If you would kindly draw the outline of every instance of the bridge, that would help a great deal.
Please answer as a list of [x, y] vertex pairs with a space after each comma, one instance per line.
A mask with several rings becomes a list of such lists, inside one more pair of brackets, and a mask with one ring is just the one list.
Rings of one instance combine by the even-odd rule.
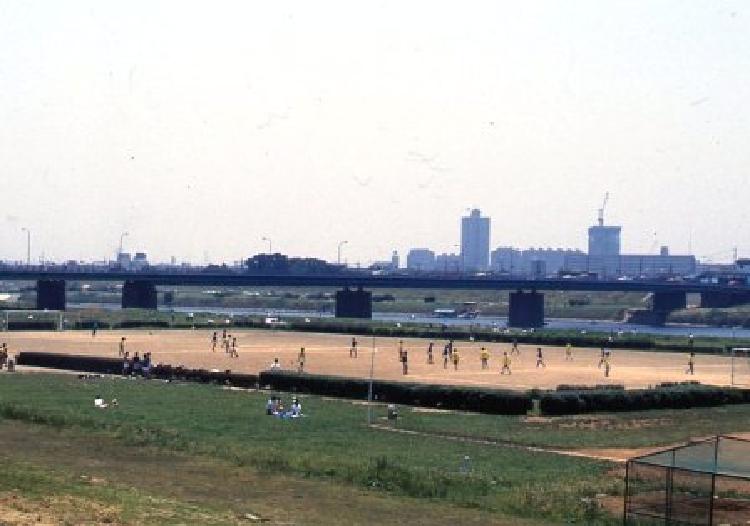
[[37, 296], [36, 305], [38, 309], [64, 310], [66, 305], [65, 290], [67, 281], [100, 281], [123, 282], [122, 308], [157, 309], [157, 286], [268, 286], [291, 287], [332, 287], [341, 288], [336, 295], [336, 317], [371, 318], [371, 292], [365, 289], [387, 288], [481, 290], [510, 290], [509, 325], [519, 327], [538, 327], [544, 324], [544, 294], [540, 291], [639, 292], [653, 294], [652, 307], [646, 321], [658, 324], [664, 322], [669, 312], [686, 307], [688, 293], [701, 294], [701, 306], [718, 308], [750, 303], [750, 288], [747, 284], [735, 285], [701, 283], [694, 281], [563, 279], [513, 279], [491, 276], [399, 275], [374, 275], [361, 271], [348, 271], [326, 274], [215, 273], [192, 270], [188, 272], [170, 271], [65, 270], [40, 268], [1, 268], [0, 281], [36, 281]]

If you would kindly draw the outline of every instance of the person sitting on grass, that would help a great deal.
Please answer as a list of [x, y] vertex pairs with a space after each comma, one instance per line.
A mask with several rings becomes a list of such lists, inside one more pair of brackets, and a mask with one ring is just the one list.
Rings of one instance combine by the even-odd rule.
[[266, 404], [266, 415], [270, 416], [274, 414], [275, 405], [275, 397], [273, 396], [269, 398]]
[[141, 368], [142, 374], [145, 378], [149, 378], [152, 366], [151, 363], [151, 352], [145, 352], [141, 362]]
[[100, 395], [95, 396], [94, 405], [95, 408], [105, 409], [109, 406], [108, 405]]
[[137, 376], [141, 374], [142, 364], [141, 359], [138, 353], [139, 352], [135, 352], [132, 359], [131, 369], [133, 376]]
[[123, 358], [122, 371], [123, 376], [129, 376], [131, 372], [131, 363], [129, 353], [127, 350]]
[[291, 410], [291, 417], [293, 418], [297, 418], [303, 416], [302, 413], [302, 408], [301, 404], [298, 399], [294, 398], [292, 403]]

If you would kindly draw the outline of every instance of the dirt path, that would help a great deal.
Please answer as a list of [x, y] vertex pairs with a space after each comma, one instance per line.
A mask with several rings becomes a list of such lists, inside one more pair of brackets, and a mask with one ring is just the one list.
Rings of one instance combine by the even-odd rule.
[[593, 459], [623, 464], [630, 458], [667, 448], [668, 446], [656, 448], [642, 448], [638, 449], [628, 448], [619, 449], [613, 448], [570, 450], [530, 446], [506, 441], [468, 437], [395, 428], [380, 424], [371, 424], [370, 427], [382, 431], [449, 440], [484, 445], [490, 445], [528, 451], [554, 454], [572, 457]]

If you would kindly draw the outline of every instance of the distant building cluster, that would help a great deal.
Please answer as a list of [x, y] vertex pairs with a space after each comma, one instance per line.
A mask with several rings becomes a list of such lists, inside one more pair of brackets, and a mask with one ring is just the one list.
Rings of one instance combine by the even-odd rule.
[[146, 253], [137, 251], [133, 257], [130, 253], [120, 252], [117, 256], [116, 266], [120, 269], [126, 271], [141, 271], [147, 268], [149, 265]]
[[[662, 276], [691, 275], [697, 272], [697, 261], [693, 255], [671, 255], [667, 246], [661, 247], [660, 254], [621, 254], [621, 227], [604, 225], [601, 210], [598, 224], [588, 228], [588, 252], [566, 248], [538, 248], [520, 249], [508, 246], [501, 246], [490, 252], [490, 218], [482, 216], [479, 209], [472, 209], [467, 216], [461, 218], [461, 254], [445, 253], [439, 255], [427, 248], [415, 248], [409, 251], [406, 260], [407, 269], [414, 272], [473, 273], [491, 272], [497, 274], [530, 278], [539, 278], [569, 274], [589, 274], [604, 278], [630, 277], [635, 278], [650, 278]], [[390, 266], [393, 270], [399, 266]]]

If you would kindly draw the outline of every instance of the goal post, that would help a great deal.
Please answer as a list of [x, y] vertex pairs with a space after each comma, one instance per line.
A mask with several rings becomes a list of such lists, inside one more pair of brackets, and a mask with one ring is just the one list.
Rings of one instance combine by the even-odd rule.
[[0, 331], [25, 330], [55, 330], [59, 331], [64, 329], [64, 312], [59, 310], [14, 309], [0, 311]]
[[731, 354], [731, 385], [746, 386], [750, 385], [750, 348], [746, 347], [733, 347], [730, 352]]

